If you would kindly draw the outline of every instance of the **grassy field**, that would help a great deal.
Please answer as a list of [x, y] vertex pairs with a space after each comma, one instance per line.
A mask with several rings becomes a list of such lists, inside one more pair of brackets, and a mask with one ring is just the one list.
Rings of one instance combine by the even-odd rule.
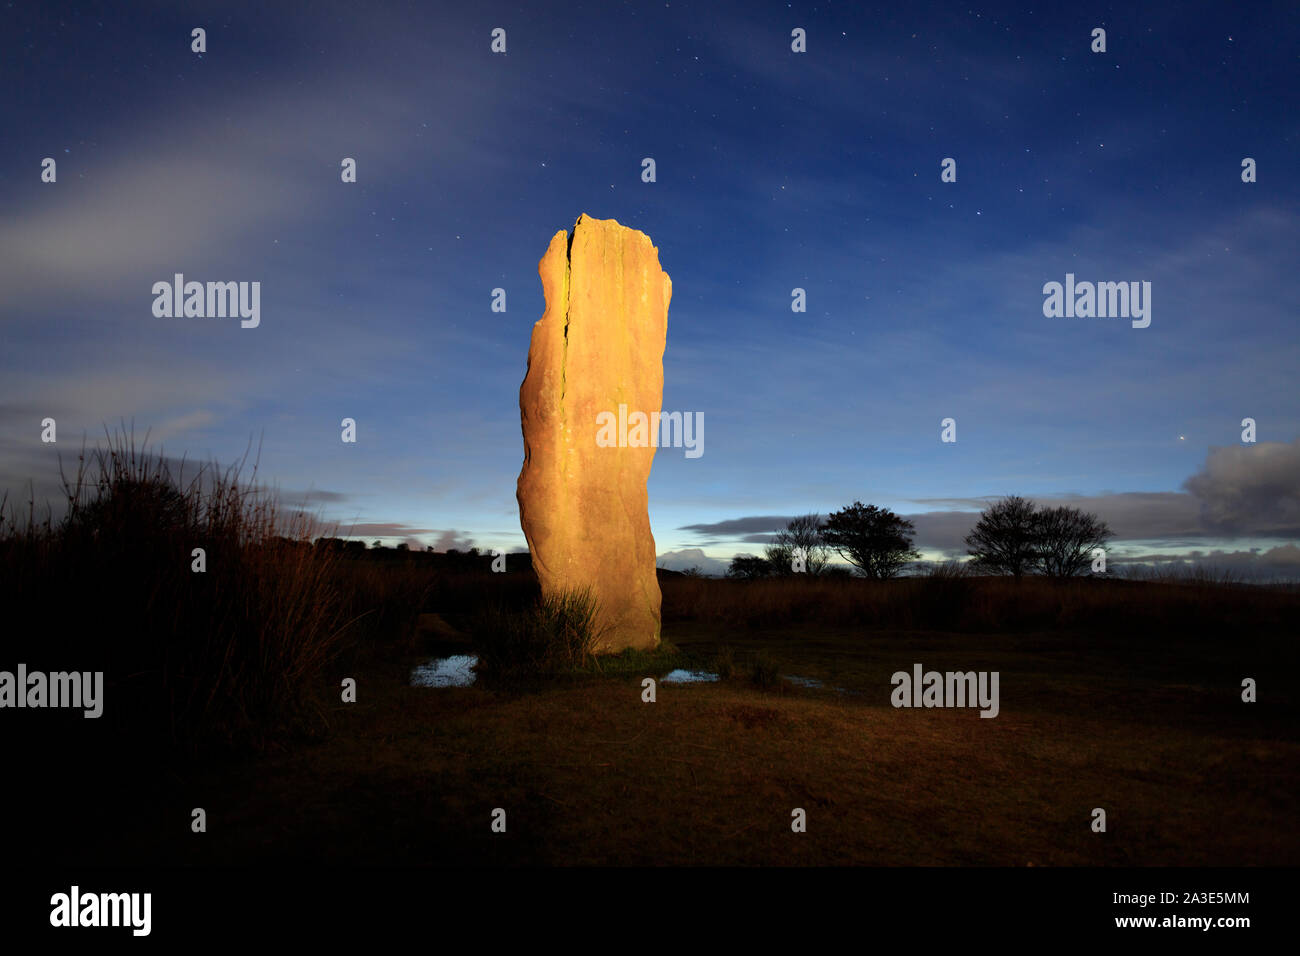
[[[526, 689], [408, 687], [409, 658], [373, 662], [359, 677], [357, 704], [325, 703], [329, 731], [281, 752], [200, 765], [88, 856], [192, 864], [261, 861], [460, 864], [1101, 865], [1292, 865], [1300, 861], [1300, 843], [1290, 822], [1300, 775], [1294, 688], [1295, 644], [1243, 634], [1213, 645], [1053, 632], [994, 635], [930, 632], [777, 629], [741, 634], [681, 623], [666, 632], [687, 662], [707, 666], [725, 639], [738, 662], [736, 677], [716, 684], [659, 685], [656, 703], [644, 703], [636, 676], [567, 679]], [[1001, 671], [1001, 714], [981, 720], [975, 710], [895, 709], [888, 703], [889, 675], [916, 662], [935, 668]], [[845, 691], [752, 686], [746, 664], [758, 654], [772, 658], [782, 672], [818, 678]], [[1261, 677], [1262, 702], [1240, 702], [1241, 675]], [[186, 833], [191, 805], [208, 810], [209, 834]], [[496, 806], [507, 810], [507, 833], [490, 832], [490, 815]], [[1092, 808], [1107, 809], [1107, 833], [1091, 832]], [[791, 810], [807, 810], [807, 833], [791, 832]]]
[[[663, 574], [663, 634], [673, 651], [454, 688], [410, 687], [411, 667], [435, 654], [471, 650], [468, 640], [510, 656], [495, 626], [532, 642], [537, 580], [518, 556], [505, 575], [488, 572], [489, 556], [374, 551], [309, 540], [231, 470], [182, 483], [162, 463], [119, 441], [72, 483], [69, 516], [59, 521], [0, 514], [0, 578], [8, 626], [1, 636], [4, 668], [104, 670], [104, 717], [33, 709], [5, 711], [7, 849], [17, 858], [53, 863], [233, 863], [974, 865], [1296, 865], [1300, 849], [1292, 817], [1300, 782], [1299, 591], [1210, 580], [1084, 580], [1071, 583], [967, 577], [950, 569], [888, 582], [799, 578], [745, 582]], [[1000, 714], [981, 720], [976, 709], [894, 709], [890, 675], [912, 669], [998, 671]], [[730, 677], [712, 684], [658, 684], [656, 702], [643, 702], [641, 681], [679, 666], [712, 669], [726, 660]], [[546, 666], [582, 657], [574, 636]], [[1258, 703], [1240, 700], [1244, 677], [1258, 681]], [[192, 809], [206, 811], [207, 833], [191, 832]], [[822, 680], [824, 688], [803, 688], [774, 674]], [[343, 679], [357, 681], [356, 703], [341, 701]], [[1107, 811], [1107, 832], [1090, 829], [1095, 807]], [[493, 809], [506, 810], [506, 832], [491, 832]], [[791, 832], [794, 809], [807, 812], [807, 832]], [[206, 549], [207, 570], [193, 568], [194, 547]]]

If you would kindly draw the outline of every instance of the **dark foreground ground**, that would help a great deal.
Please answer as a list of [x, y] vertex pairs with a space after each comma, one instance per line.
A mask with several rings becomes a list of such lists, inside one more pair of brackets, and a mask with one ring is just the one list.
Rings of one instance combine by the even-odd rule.
[[[1255, 587], [1201, 573], [1137, 579], [1108, 572], [1065, 581], [974, 576], [953, 565], [886, 582], [822, 574], [726, 581], [663, 571], [663, 634], [678, 656], [602, 662], [596, 675], [571, 638], [597, 636], [544, 601], [526, 555], [510, 555], [501, 574], [489, 554], [381, 549], [313, 534], [301, 511], [286, 516], [239, 477], [242, 463], [184, 482], [126, 432], [70, 466], [67, 514], [58, 521], [0, 503], [0, 670], [103, 673], [103, 717], [87, 720], [76, 709], [0, 709], [0, 810], [4, 857], [20, 866], [253, 863], [493, 865], [595, 864], [1292, 865], [1300, 861], [1293, 801], [1300, 782], [1299, 589]], [[893, 709], [890, 676], [919, 664], [928, 671], [999, 671], [999, 716], [982, 720], [975, 709]], [[534, 675], [528, 684], [441, 689], [408, 686], [412, 665], [470, 635], [503, 670]], [[710, 666], [731, 658], [736, 675], [718, 684], [660, 685], [655, 703], [642, 702], [641, 680], [679, 666]], [[821, 679], [824, 689], [750, 680], [751, 673]], [[1242, 679], [1258, 681], [1258, 703], [1241, 701]], [[341, 682], [356, 680], [356, 703], [341, 701]], [[793, 810], [806, 811], [807, 832], [791, 832]], [[1106, 833], [1092, 832], [1093, 809], [1106, 811]], [[206, 833], [191, 829], [194, 809], [206, 813]], [[495, 809], [505, 810], [505, 832], [492, 832]], [[537, 669], [570, 671], [542, 682]]]
[[[1005, 635], [833, 628], [726, 629], [697, 621], [669, 621], [664, 633], [688, 662], [709, 663], [724, 642], [734, 650], [737, 676], [723, 683], [658, 687], [657, 703], [642, 703], [639, 675], [579, 678], [530, 689], [408, 687], [410, 664], [434, 648], [428, 643], [330, 675], [318, 698], [328, 729], [257, 756], [210, 758], [162, 775], [132, 765], [130, 751], [115, 754], [89, 776], [68, 821], [80, 834], [57, 853], [69, 862], [196, 864], [265, 862], [394, 863], [445, 865], [625, 864], [938, 865], [1295, 865], [1300, 859], [1293, 804], [1300, 785], [1295, 635], [1228, 634], [1197, 642], [1063, 629]], [[895, 709], [889, 705], [890, 674], [919, 662], [929, 670], [999, 670], [1001, 714], [993, 720], [971, 710]], [[754, 686], [747, 663], [761, 652], [783, 673], [821, 679], [837, 690]], [[338, 703], [337, 680], [357, 677], [358, 703]], [[1259, 703], [1241, 702], [1242, 677], [1259, 680]], [[191, 810], [206, 809], [207, 833], [191, 833]], [[807, 833], [791, 832], [792, 809], [807, 811]], [[506, 810], [506, 833], [491, 832], [493, 809]], [[1089, 828], [1096, 807], [1108, 814], [1105, 834]]]

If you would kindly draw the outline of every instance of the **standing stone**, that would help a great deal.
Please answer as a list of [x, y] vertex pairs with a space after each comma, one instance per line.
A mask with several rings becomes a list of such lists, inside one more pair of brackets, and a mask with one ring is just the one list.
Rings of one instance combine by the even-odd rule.
[[583, 214], [571, 234], [559, 231], [538, 265], [547, 307], [532, 331], [527, 372], [519, 393], [525, 456], [517, 487], [521, 522], [544, 594], [556, 594], [572, 588], [590, 587], [600, 605], [601, 653], [654, 648], [659, 643], [661, 594], [656, 575], [656, 553], [648, 516], [647, 481], [656, 447], [599, 447], [597, 417], [602, 412], [650, 415], [661, 411], [667, 314], [672, 282], [660, 267], [657, 250], [647, 235], [611, 220], [597, 220]]

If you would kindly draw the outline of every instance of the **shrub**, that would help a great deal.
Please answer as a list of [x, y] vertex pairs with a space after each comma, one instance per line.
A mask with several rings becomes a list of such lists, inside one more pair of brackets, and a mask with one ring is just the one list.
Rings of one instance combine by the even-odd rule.
[[490, 605], [477, 613], [471, 622], [471, 636], [479, 654], [478, 670], [486, 675], [497, 677], [540, 676], [575, 670], [589, 664], [601, 636], [598, 620], [598, 603], [589, 587], [541, 596], [534, 605], [519, 611], [502, 605]]
[[717, 674], [720, 680], [725, 681], [731, 679], [735, 673], [734, 653], [729, 645], [722, 645], [717, 651], [712, 664], [713, 669]]
[[917, 626], [937, 629], [953, 627], [966, 619], [968, 606], [975, 589], [975, 584], [966, 565], [956, 562], [944, 562], [930, 565], [922, 576], [916, 579], [913, 595], [912, 622]]
[[760, 651], [755, 654], [751, 668], [751, 682], [761, 688], [771, 688], [777, 686], [780, 679], [777, 665], [766, 652]]
[[751, 579], [758, 579], [772, 576], [774, 570], [765, 558], [749, 555], [736, 555], [732, 560], [728, 568], [727, 574], [728, 578]]
[[979, 576], [967, 567], [935, 570], [929, 575], [880, 581], [794, 575], [784, 578], [752, 581], [675, 579], [662, 581], [663, 619], [668, 628], [692, 621], [709, 627], [763, 630], [805, 629], [820, 627], [950, 630], [977, 633], [1024, 631], [1065, 626], [1144, 636], [1176, 635], [1181, 639], [1218, 638], [1245, 628], [1294, 630], [1300, 612], [1300, 589], [1229, 584], [1217, 575], [1182, 575], [1142, 581], [1092, 574], [1060, 582], [1037, 576], [1022, 578]]
[[[0, 507], [0, 578], [13, 596], [4, 599], [10, 625], [4, 638], [4, 657], [35, 669], [104, 671], [106, 727], [127, 734], [135, 747], [192, 752], [208, 744], [262, 744], [309, 716], [308, 686], [337, 651], [351, 619], [333, 578], [338, 555], [309, 545], [309, 519], [301, 513], [281, 515], [272, 496], [240, 480], [246, 459], [227, 469], [199, 466], [189, 481], [163, 455], [135, 445], [134, 435], [108, 435], [106, 446], [80, 456], [75, 476], [63, 479], [68, 509], [62, 520], [37, 522], [32, 508], [25, 517]], [[205, 569], [197, 572], [195, 548], [204, 551]]]

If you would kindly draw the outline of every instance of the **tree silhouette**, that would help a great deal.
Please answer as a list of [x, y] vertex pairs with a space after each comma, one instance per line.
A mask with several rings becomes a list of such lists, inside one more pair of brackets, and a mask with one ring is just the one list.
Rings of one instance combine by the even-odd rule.
[[1053, 578], [1069, 578], [1079, 573], [1088, 565], [1093, 551], [1104, 546], [1111, 536], [1109, 527], [1095, 515], [1067, 506], [1040, 509], [1032, 502], [1018, 496], [1010, 496], [984, 510], [975, 527], [965, 540], [977, 567], [997, 573], [1008, 573], [1017, 578], [1030, 571], [1036, 571]]
[[974, 557], [976, 568], [994, 573], [1007, 573], [1018, 579], [1025, 573], [1033, 568], [1037, 559], [1037, 538], [1035, 504], [1019, 496], [1009, 496], [985, 509], [974, 528], [965, 538], [969, 554]]
[[727, 572], [727, 577], [745, 579], [757, 579], [771, 576], [772, 570], [768, 561], [761, 557], [749, 555], [735, 555], [732, 560]]
[[1087, 568], [1094, 549], [1103, 548], [1112, 535], [1106, 523], [1094, 515], [1075, 508], [1063, 506], [1040, 510], [1035, 517], [1037, 546], [1036, 567], [1047, 576], [1060, 579], [1072, 577]]
[[876, 579], [892, 579], [909, 561], [918, 559], [921, 554], [912, 548], [913, 524], [887, 509], [855, 501], [852, 505], [829, 515], [820, 532], [825, 543], [857, 568], [866, 577]]

